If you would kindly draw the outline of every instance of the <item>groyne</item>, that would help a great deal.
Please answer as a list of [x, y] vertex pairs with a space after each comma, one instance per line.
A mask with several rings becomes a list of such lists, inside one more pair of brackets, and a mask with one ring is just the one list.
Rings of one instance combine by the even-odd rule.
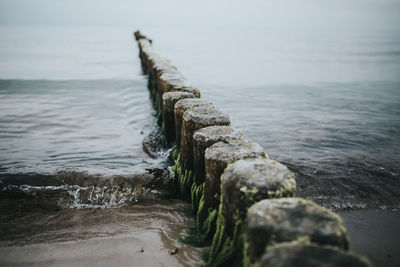
[[148, 75], [148, 86], [163, 136], [163, 145], [167, 148], [174, 147], [172, 154], [175, 163], [172, 169], [176, 195], [191, 201], [193, 211], [196, 215], [197, 230], [192, 237], [198, 244], [211, 246], [205, 260], [205, 266], [372, 266], [367, 259], [349, 251], [349, 241], [343, 220], [336, 214], [310, 201], [296, 197], [296, 183], [294, 174], [285, 166], [269, 158], [261, 146], [245, 138], [241, 132], [232, 127], [229, 115], [220, 110], [209, 101], [202, 99], [200, 90], [194, 88], [170, 61], [157, 54], [152, 47], [152, 41], [138, 31], [133, 34], [138, 43], [143, 72]]

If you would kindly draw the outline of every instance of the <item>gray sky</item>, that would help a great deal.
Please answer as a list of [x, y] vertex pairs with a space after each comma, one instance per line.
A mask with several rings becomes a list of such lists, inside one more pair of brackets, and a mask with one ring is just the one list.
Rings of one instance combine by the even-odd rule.
[[70, 0], [66, 1], [56, 0], [0, 0], [0, 25], [76, 26], [101, 27], [107, 26], [114, 27], [178, 26], [202, 26], [209, 25], [214, 27], [223, 26], [242, 27], [309, 28], [345, 28], [349, 27], [362, 29], [371, 27], [384, 30], [399, 30], [400, 20], [400, 1], [390, 0], [271, 0], [254, 0], [248, 1], [226, 0], [219, 1], [213, 0], [192, 1], [184, 0], [163, 1], [149, 0], [117, 0], [113, 1], [97, 0]]

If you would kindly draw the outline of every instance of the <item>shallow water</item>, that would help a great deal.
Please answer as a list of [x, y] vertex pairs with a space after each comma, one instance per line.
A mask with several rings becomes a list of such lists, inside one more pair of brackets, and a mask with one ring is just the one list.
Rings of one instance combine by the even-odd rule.
[[[193, 221], [185, 215], [186, 210], [190, 208], [189, 204], [174, 200], [164, 200], [148, 194], [139, 204], [111, 209], [73, 209], [53, 210], [46, 207], [35, 207], [30, 201], [30, 210], [25, 212], [14, 208], [1, 211], [0, 234], [0, 251], [1, 259], [0, 266], [49, 266], [94, 265], [107, 266], [114, 265], [129, 266], [133, 265], [158, 266], [193, 266], [202, 262], [199, 256], [202, 249], [188, 246], [183, 244], [178, 241], [188, 227], [193, 227]], [[179, 252], [170, 256], [169, 251], [176, 249], [177, 247]], [[22, 202], [21, 198], [19, 201], [14, 200], [14, 204]]]

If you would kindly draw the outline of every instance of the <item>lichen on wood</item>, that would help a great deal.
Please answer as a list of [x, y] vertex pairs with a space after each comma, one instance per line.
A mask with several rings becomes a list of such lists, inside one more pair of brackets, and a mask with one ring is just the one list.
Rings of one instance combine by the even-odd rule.
[[269, 199], [258, 202], [249, 209], [247, 223], [247, 227], [244, 236], [245, 253], [244, 251], [245, 262], [251, 265], [257, 263], [264, 252], [270, 247], [278, 243], [292, 241], [306, 238], [312, 243], [320, 245], [330, 245], [345, 250], [349, 249], [349, 241], [343, 221], [338, 215], [314, 203], [314, 202], [299, 198], [282, 198], [278, 199]]

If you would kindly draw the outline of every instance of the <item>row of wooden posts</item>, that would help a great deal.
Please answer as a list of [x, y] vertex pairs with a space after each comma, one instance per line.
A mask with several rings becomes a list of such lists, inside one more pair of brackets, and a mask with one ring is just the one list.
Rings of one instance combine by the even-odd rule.
[[211, 266], [371, 266], [366, 259], [349, 251], [349, 241], [344, 223], [338, 215], [310, 201], [295, 197], [296, 185], [294, 174], [282, 164], [270, 159], [261, 146], [244, 138], [240, 131], [232, 127], [230, 117], [225, 113], [217, 109], [210, 101], [202, 99], [200, 91], [192, 86], [169, 61], [156, 53], [153, 48], [152, 41], [137, 31], [134, 35], [138, 43], [143, 72], [148, 75], [148, 86], [158, 117], [166, 147], [177, 146], [173, 154], [175, 161], [173, 171], [176, 182], [177, 194], [190, 200], [196, 216], [197, 230], [193, 237], [198, 244], [211, 245], [205, 265]]

